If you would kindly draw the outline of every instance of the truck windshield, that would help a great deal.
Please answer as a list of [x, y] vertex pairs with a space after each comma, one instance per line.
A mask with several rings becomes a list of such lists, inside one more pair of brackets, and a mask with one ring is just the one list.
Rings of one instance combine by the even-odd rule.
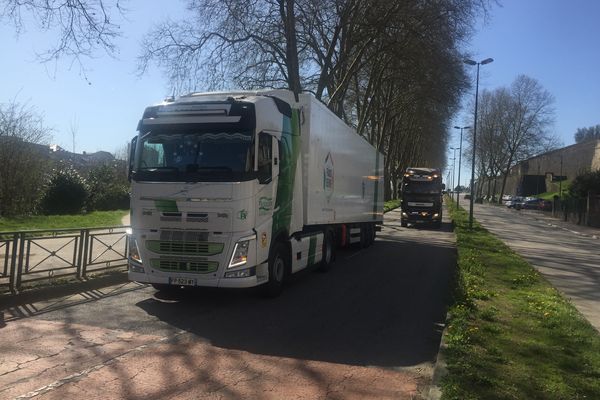
[[183, 181], [187, 182], [198, 181], [232, 181], [253, 179], [255, 175], [254, 168], [253, 135], [252, 131], [227, 130], [211, 129], [212, 130], [195, 129], [161, 128], [144, 133], [139, 140], [135, 179], [143, 181]]
[[439, 182], [431, 181], [405, 181], [403, 185], [403, 192], [411, 194], [439, 194], [441, 190], [441, 186]]

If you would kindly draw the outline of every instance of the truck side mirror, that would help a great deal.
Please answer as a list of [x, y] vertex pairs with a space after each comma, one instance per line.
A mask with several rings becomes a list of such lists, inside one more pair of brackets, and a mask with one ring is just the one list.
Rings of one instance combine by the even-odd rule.
[[135, 151], [138, 137], [136, 136], [134, 137], [133, 137], [129, 145], [128, 160], [128, 181], [131, 182], [132, 178], [134, 162], [135, 158]]

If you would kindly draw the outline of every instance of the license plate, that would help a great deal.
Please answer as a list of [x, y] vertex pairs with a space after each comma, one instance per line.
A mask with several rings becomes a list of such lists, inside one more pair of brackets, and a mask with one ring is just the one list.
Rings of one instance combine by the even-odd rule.
[[171, 285], [186, 286], [196, 286], [196, 279], [192, 278], [185, 278], [177, 277], [175, 278], [170, 278], [169, 282]]

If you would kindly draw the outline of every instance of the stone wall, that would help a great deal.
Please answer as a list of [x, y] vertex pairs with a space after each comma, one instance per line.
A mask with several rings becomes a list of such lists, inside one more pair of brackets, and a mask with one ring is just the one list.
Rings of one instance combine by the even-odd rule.
[[[518, 164], [512, 168], [506, 183], [505, 194], [516, 195], [525, 175], [538, 175], [545, 176], [546, 188], [540, 188], [540, 192], [547, 191], [559, 191], [559, 184], [557, 178], [562, 175], [565, 179], [570, 181], [583, 172], [592, 171], [600, 169], [600, 140], [594, 140], [572, 145], [533, 157]], [[496, 194], [499, 194], [502, 186], [502, 180], [500, 177], [496, 182]], [[487, 195], [488, 191], [488, 183], [484, 181], [483, 195]], [[493, 180], [489, 186], [493, 190], [494, 184]]]

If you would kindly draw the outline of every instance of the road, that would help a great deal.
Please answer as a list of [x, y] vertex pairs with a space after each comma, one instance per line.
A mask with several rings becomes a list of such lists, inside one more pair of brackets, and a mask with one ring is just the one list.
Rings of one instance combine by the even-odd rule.
[[386, 214], [386, 225], [373, 246], [367, 249], [339, 251], [333, 269], [327, 273], [307, 271], [294, 277], [279, 298], [266, 300], [249, 291], [190, 290], [170, 296], [144, 285], [129, 283], [91, 291], [65, 298], [29, 304], [0, 311], [0, 398], [64, 399], [69, 398], [104, 399], [109, 398], [140, 399], [419, 399], [430, 381], [443, 327], [456, 254], [454, 236], [446, 220], [442, 230], [401, 228], [397, 211]]
[[598, 250], [600, 241], [592, 237], [581, 236], [572, 230], [562, 228], [554, 223], [550, 224], [546, 219], [542, 219], [536, 211], [507, 209], [507, 207], [476, 204], [474, 210], [475, 219], [528, 261], [549, 280], [551, 284], [565, 295], [596, 329], [600, 332], [600, 254]]

